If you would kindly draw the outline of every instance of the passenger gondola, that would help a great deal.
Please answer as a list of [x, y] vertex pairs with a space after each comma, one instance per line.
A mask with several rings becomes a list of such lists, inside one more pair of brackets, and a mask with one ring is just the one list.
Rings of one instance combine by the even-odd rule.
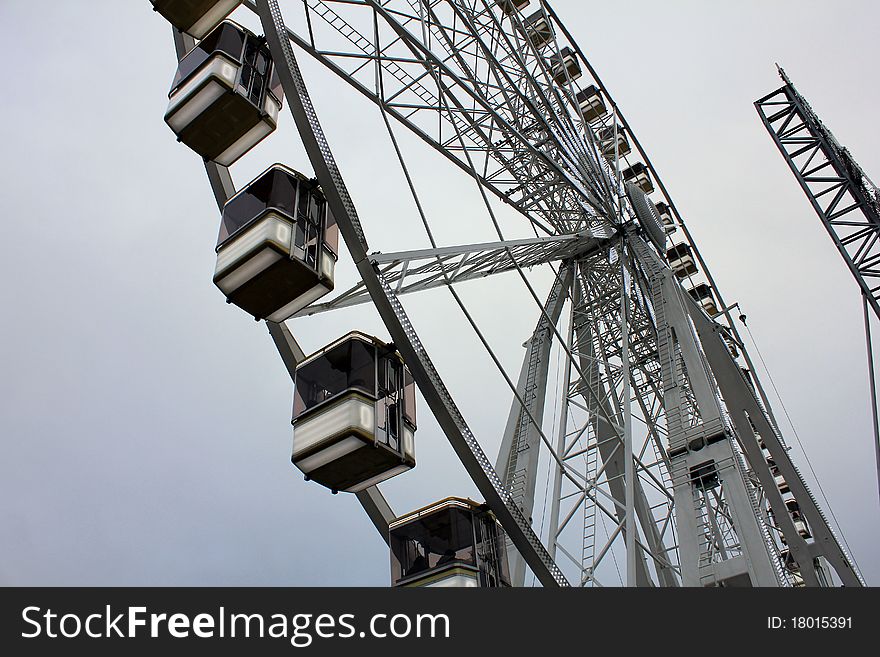
[[256, 318], [279, 322], [333, 290], [338, 244], [338, 230], [317, 182], [277, 163], [269, 168], [241, 190], [226, 203], [221, 218], [214, 283], [223, 291], [229, 302], [238, 306]]
[[554, 80], [558, 85], [563, 86], [567, 85], [569, 81], [577, 80], [582, 74], [580, 65], [574, 52], [570, 47], [563, 47], [558, 54], [553, 55], [549, 60], [549, 69]]
[[670, 266], [673, 270], [677, 277], [682, 278], [695, 273], [698, 271], [696, 264], [692, 255], [690, 246], [686, 243], [680, 243], [670, 247], [667, 251], [666, 255]]
[[528, 5], [530, 0], [496, 0], [496, 3], [507, 16], [515, 12], [520, 11]]
[[797, 500], [793, 498], [788, 498], [785, 502], [786, 507], [791, 517], [796, 529], [803, 539], [811, 538], [806, 522], [800, 510]]
[[523, 23], [525, 34], [534, 47], [539, 49], [548, 44], [553, 38], [555, 33], [552, 26], [548, 21], [543, 10], [538, 10], [525, 19]]
[[615, 155], [622, 157], [631, 152], [631, 147], [623, 129], [618, 126], [617, 131], [617, 148], [615, 149], [615, 126], [606, 126], [599, 129], [596, 134], [599, 147], [606, 159], [613, 162]]
[[276, 128], [283, 97], [281, 85], [264, 39], [230, 21], [224, 21], [193, 48], [180, 62], [170, 93], [165, 120], [180, 140], [204, 158], [225, 166], [229, 166], [252, 148]]
[[310, 479], [336, 492], [357, 492], [415, 467], [416, 389], [412, 376], [394, 346], [359, 332], [352, 332], [305, 359], [296, 367], [293, 418], [293, 438], [292, 463]]
[[651, 194], [655, 189], [648, 170], [646, 166], [640, 162], [637, 162], [620, 173], [627, 182], [632, 182], [640, 187], [646, 194]]
[[586, 122], [591, 123], [605, 116], [608, 112], [607, 107], [599, 91], [595, 85], [591, 85], [576, 94], [576, 100]]
[[767, 463], [773, 477], [780, 493], [785, 494], [790, 492], [790, 488], [788, 484], [785, 480], [778, 467], [775, 463], [774, 459], [767, 457]]
[[699, 283], [688, 291], [692, 298], [697, 301], [709, 316], [713, 317], [718, 314], [718, 310], [711, 287], [705, 283]]
[[399, 518], [390, 524], [390, 537], [392, 586], [399, 587], [503, 587], [510, 586], [504, 534], [494, 515], [485, 504], [478, 504], [468, 499], [450, 497]]
[[665, 202], [658, 202], [656, 206], [659, 213], [662, 224], [666, 233], [669, 234], [675, 232], [676, 228], [670, 208]]

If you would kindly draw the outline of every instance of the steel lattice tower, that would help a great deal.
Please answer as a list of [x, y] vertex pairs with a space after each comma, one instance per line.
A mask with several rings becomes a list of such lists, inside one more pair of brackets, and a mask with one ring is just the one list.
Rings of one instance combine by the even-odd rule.
[[795, 87], [783, 70], [779, 67], [779, 73], [784, 83], [782, 87], [755, 102], [755, 106], [762, 121], [859, 286], [864, 305], [864, 316], [869, 368], [869, 378], [878, 478], [880, 483], [880, 432], [869, 309], [880, 319], [880, 191], [846, 148], [842, 146]]

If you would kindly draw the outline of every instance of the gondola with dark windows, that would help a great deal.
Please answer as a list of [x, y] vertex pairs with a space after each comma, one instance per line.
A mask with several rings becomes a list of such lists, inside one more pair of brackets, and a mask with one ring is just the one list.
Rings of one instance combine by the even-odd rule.
[[535, 48], [539, 49], [548, 44], [553, 38], [555, 34], [552, 26], [548, 21], [543, 10], [538, 10], [523, 20], [523, 26], [525, 31], [525, 35]]
[[656, 207], [659, 213], [662, 224], [666, 233], [670, 234], [676, 231], [676, 227], [674, 221], [670, 208], [665, 202], [657, 202]]
[[616, 155], [621, 158], [631, 152], [631, 147], [623, 129], [619, 125], [617, 128], [617, 145], [615, 150], [615, 126], [606, 126], [599, 129], [596, 134], [599, 146], [604, 156], [612, 163]]
[[732, 358], [735, 359], [739, 357], [739, 351], [736, 340], [730, 335], [725, 332], [723, 336], [729, 352]]
[[576, 94], [576, 100], [586, 122], [591, 123], [605, 116], [608, 112], [607, 107], [598, 89], [595, 85], [591, 85]]
[[296, 368], [293, 417], [293, 439], [292, 462], [306, 477], [336, 492], [357, 492], [415, 467], [416, 391], [414, 380], [394, 346], [359, 332], [352, 332], [302, 361]]
[[692, 254], [690, 246], [686, 243], [681, 243], [671, 246], [667, 251], [666, 256], [670, 267], [679, 278], [684, 278], [689, 275], [695, 274], [698, 270]]
[[333, 290], [335, 265], [338, 251], [338, 230], [317, 182], [280, 164], [272, 166], [243, 188], [225, 204], [221, 219], [214, 282], [230, 301], [256, 318], [279, 322]]
[[196, 39], [201, 39], [213, 29], [241, 4], [241, 0], [151, 0], [154, 10], [168, 20], [175, 28], [192, 36]]
[[577, 80], [582, 74], [580, 65], [574, 52], [570, 47], [563, 47], [558, 54], [551, 56], [549, 60], [549, 69], [554, 80], [558, 85], [563, 86], [567, 85], [569, 81]]
[[711, 317], [717, 316], [719, 312], [716, 305], [712, 289], [707, 283], [700, 283], [688, 290], [691, 297], [700, 304], [707, 314]]
[[252, 148], [276, 128], [283, 97], [281, 85], [264, 39], [230, 21], [224, 21], [193, 48], [180, 62], [170, 93], [165, 120], [181, 141], [204, 158], [228, 167]]
[[785, 494], [790, 492], [790, 488], [779, 468], [775, 463], [774, 459], [768, 457], [766, 460], [771, 473], [774, 477], [775, 482], [781, 494]]
[[637, 185], [647, 194], [654, 192], [654, 186], [647, 168], [642, 162], [637, 162], [621, 172], [622, 177], [627, 181]]
[[496, 518], [487, 505], [460, 498], [450, 497], [396, 519], [389, 526], [392, 587], [510, 587], [504, 534]]
[[787, 546], [787, 542], [783, 534], [779, 534], [779, 538], [783, 547], [780, 551], [780, 558], [793, 587], [800, 588], [806, 586], [800, 571], [800, 566], [794, 559], [790, 551]]
[[797, 500], [793, 498], [785, 499], [785, 505], [791, 517], [796, 529], [803, 539], [807, 539], [812, 537], [807, 526], [806, 522], [800, 509]]

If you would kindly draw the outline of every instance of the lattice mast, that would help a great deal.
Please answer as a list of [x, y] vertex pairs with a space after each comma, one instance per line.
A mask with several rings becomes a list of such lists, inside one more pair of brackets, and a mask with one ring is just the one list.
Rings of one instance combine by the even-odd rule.
[[872, 309], [880, 318], [880, 192], [845, 147], [840, 144], [788, 78], [783, 69], [778, 68], [785, 85], [754, 103], [765, 126], [839, 251]]
[[845, 147], [841, 145], [805, 99], [797, 90], [782, 68], [776, 67], [785, 85], [754, 103], [762, 121], [859, 286], [864, 304], [864, 316], [869, 372], [869, 379], [878, 485], [880, 493], [880, 430], [869, 309], [880, 319], [880, 191]]

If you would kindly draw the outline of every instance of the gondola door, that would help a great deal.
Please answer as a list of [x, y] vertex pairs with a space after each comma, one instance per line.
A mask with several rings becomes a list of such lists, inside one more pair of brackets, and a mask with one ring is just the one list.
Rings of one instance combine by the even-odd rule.
[[382, 442], [395, 451], [402, 451], [401, 441], [402, 439], [401, 430], [403, 403], [403, 364], [397, 359], [385, 357], [380, 359], [378, 371], [378, 397], [376, 411], [377, 425], [376, 440]]

